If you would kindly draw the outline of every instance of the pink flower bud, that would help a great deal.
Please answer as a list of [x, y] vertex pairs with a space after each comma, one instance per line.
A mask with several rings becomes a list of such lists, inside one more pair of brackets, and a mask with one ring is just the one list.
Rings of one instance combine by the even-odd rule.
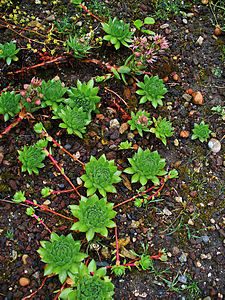
[[24, 84], [24, 89], [27, 90], [28, 89], [30, 85], [28, 84]]
[[31, 103], [32, 101], [28, 96], [26, 99], [27, 102]]
[[37, 99], [35, 102], [36, 105], [40, 105], [41, 103], [40, 99]]
[[140, 58], [141, 57], [141, 53], [140, 52], [136, 52], [134, 53], [136, 57]]
[[25, 91], [21, 91], [20, 94], [22, 97], [26, 97], [27, 93]]
[[43, 94], [39, 94], [39, 96], [42, 100], [43, 97]]

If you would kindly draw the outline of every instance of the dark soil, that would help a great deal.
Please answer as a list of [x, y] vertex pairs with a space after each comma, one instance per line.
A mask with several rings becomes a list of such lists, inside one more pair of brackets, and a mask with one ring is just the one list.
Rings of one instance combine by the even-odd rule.
[[[126, 274], [119, 278], [109, 272], [115, 287], [114, 299], [222, 299], [225, 295], [225, 209], [224, 179], [225, 171], [224, 122], [219, 114], [210, 109], [218, 105], [224, 106], [225, 94], [224, 33], [218, 37], [214, 36], [213, 16], [209, 6], [198, 2], [186, 8], [179, 8], [187, 13], [194, 13], [191, 17], [171, 14], [152, 25], [151, 30], [164, 35], [169, 42], [169, 50], [148, 71], [163, 78], [168, 77], [166, 84], [168, 91], [163, 100], [164, 105], [155, 109], [149, 104], [140, 105], [154, 117], [165, 116], [171, 121], [175, 129], [172, 137], [167, 139], [167, 147], [152, 134], [144, 133], [143, 139], [136, 133], [132, 139], [132, 144], [158, 151], [161, 156], [166, 159], [166, 170], [177, 169], [179, 177], [166, 182], [165, 187], [155, 199], [163, 200], [138, 208], [131, 202], [118, 208], [116, 219], [119, 239], [130, 240], [125, 249], [134, 251], [139, 254], [143, 253], [142, 245], [148, 246], [148, 255], [157, 254], [160, 249], [165, 249], [168, 257], [167, 263], [154, 259], [154, 270], [140, 271], [134, 268], [126, 270]], [[49, 133], [73, 154], [79, 152], [81, 161], [87, 163], [92, 155], [98, 158], [104, 153], [109, 160], [114, 159], [120, 171], [128, 167], [127, 158], [134, 156], [135, 150], [118, 150], [118, 144], [128, 139], [129, 129], [122, 134], [115, 127], [110, 129], [110, 121], [116, 118], [121, 126], [125, 121], [122, 114], [113, 103], [114, 98], [129, 115], [138, 104], [135, 79], [129, 77], [127, 86], [120, 81], [114, 79], [98, 84], [101, 100], [98, 115], [94, 114], [83, 140], [74, 135], [68, 135], [65, 130], [58, 128], [59, 121], [52, 119], [52, 112], [46, 108], [33, 114], [33, 118], [25, 119], [0, 140], [0, 217], [0, 299], [21, 299], [35, 291], [40, 287], [44, 279], [43, 273], [44, 267], [37, 252], [41, 240], [49, 240], [49, 233], [33, 218], [26, 215], [26, 206], [10, 201], [17, 190], [26, 191], [26, 198], [31, 201], [35, 200], [42, 205], [47, 199], [40, 196], [41, 188], [47, 185], [54, 190], [65, 190], [71, 188], [47, 157], [38, 177], [22, 173], [17, 151], [25, 145], [30, 145], [39, 140], [39, 136], [33, 132], [33, 124], [42, 121]], [[37, 5], [34, 1], [18, 1], [6, 9], [5, 5], [1, 8], [0, 29], [0, 40], [1, 44], [14, 38], [22, 49], [18, 54], [19, 60], [7, 66], [4, 60], [0, 60], [0, 78], [1, 90], [10, 84], [16, 90], [21, 90], [24, 83], [29, 83], [33, 76], [47, 80], [59, 76], [66, 86], [76, 86], [77, 79], [88, 82], [92, 77], [105, 75], [106, 70], [97, 64], [74, 59], [70, 54], [66, 54], [62, 44], [49, 46], [47, 53], [42, 52], [43, 45], [33, 42], [31, 47], [39, 50], [35, 53], [26, 49], [27, 39], [2, 26], [5, 16], [11, 25], [14, 21], [7, 18], [19, 5], [18, 19], [22, 18], [22, 12], [26, 12], [28, 16], [38, 17], [38, 23], [45, 25], [44, 35], [54, 22], [45, 20], [49, 13], [59, 20], [66, 16], [76, 18], [75, 22], [82, 22], [81, 30], [89, 33], [91, 23], [96, 37], [102, 36], [99, 23], [67, 0], [54, 4], [50, 0]], [[130, 22], [139, 18], [143, 20], [146, 16], [154, 16], [154, 1], [142, 1], [86, 1], [87, 7], [104, 20], [108, 19], [108, 14]], [[98, 237], [90, 244], [89, 255], [101, 266], [112, 265], [115, 237], [113, 229], [107, 239]], [[120, 66], [129, 55], [128, 49], [124, 47], [117, 51], [103, 42], [101, 47], [92, 52], [89, 57]], [[213, 153], [206, 142], [191, 139], [194, 122], [199, 124], [203, 119], [209, 126], [212, 132], [211, 136], [220, 141], [222, 146], [218, 153]], [[64, 169], [73, 184], [77, 186], [77, 178], [83, 174], [83, 169], [67, 155], [57, 148], [52, 147], [52, 155]], [[71, 216], [68, 205], [78, 203], [79, 197], [75, 193], [50, 196], [48, 207], [67, 216]], [[36, 208], [36, 214], [41, 217], [49, 228], [59, 234], [70, 234], [71, 222]], [[116, 186], [118, 194], [109, 194], [108, 200], [117, 204], [137, 194], [140, 184], [129, 186], [130, 174]], [[44, 285], [32, 299], [53, 299], [61, 285], [56, 275], [47, 279]], [[202, 105], [197, 105], [183, 97], [188, 88], [202, 93], [204, 101]], [[59, 56], [65, 57], [56, 64], [52, 63], [29, 70], [27, 68]], [[46, 38], [14, 28], [18, 32], [30, 38], [43, 42]], [[128, 109], [113, 93], [106, 91], [104, 87], [111, 89], [125, 99], [129, 105]], [[23, 287], [18, 283], [21, 277], [30, 278], [30, 285]], [[0, 133], [11, 123], [1, 120]], [[190, 136], [186, 139], [179, 137], [182, 130], [189, 132]], [[99, 3], [106, 6], [102, 12], [92, 3]], [[66, 40], [66, 36], [59, 33], [55, 36], [61, 40]], [[82, 240], [84, 235], [73, 233], [74, 238]], [[107, 247], [109, 253], [107, 257], [103, 255], [103, 246]], [[195, 43], [201, 35], [203, 39], [202, 45]], [[79, 188], [80, 193], [85, 196], [85, 188]], [[53, 58], [50, 53], [52, 49], [56, 49]], [[88, 245], [85, 241], [83, 246], [84, 252]], [[123, 257], [128, 262], [132, 260], [128, 257]], [[23, 72], [15, 73], [23, 68]]]

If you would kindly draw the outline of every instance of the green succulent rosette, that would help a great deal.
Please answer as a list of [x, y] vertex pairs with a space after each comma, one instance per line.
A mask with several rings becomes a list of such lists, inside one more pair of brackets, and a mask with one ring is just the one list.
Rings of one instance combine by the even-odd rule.
[[163, 104], [162, 99], [167, 91], [165, 87], [162, 79], [159, 79], [158, 75], [156, 76], [148, 77], [150, 76], [146, 75], [144, 77], [144, 82], [141, 82], [137, 83], [137, 87], [142, 88], [136, 91], [137, 94], [142, 96], [140, 100], [140, 104], [150, 101], [155, 109], [158, 105], [162, 106]]
[[193, 134], [191, 138], [192, 139], [197, 139], [197, 137], [200, 141], [201, 142], [207, 141], [207, 139], [208, 139], [211, 132], [210, 128], [209, 130], [209, 125], [204, 123], [204, 121], [200, 121], [202, 122], [200, 124], [196, 124], [196, 122], [194, 125]]
[[150, 131], [151, 132], [155, 134], [157, 138], [159, 138], [164, 144], [165, 145], [167, 144], [166, 137], [170, 137], [174, 134], [173, 133], [174, 128], [173, 128], [171, 123], [164, 118], [162, 120], [161, 116], [156, 120], [153, 116], [154, 125], [155, 123], [155, 128], [151, 128]]
[[0, 98], [0, 114], [3, 114], [4, 116], [4, 120], [5, 122], [9, 120], [10, 116], [13, 117], [18, 113], [19, 113], [21, 109], [20, 102], [20, 94], [18, 94], [16, 95], [14, 91], [10, 92], [1, 93]]
[[114, 286], [111, 282], [110, 278], [106, 274], [106, 268], [101, 268], [97, 269], [96, 264], [94, 260], [92, 260], [87, 267], [82, 263], [76, 276], [71, 276], [75, 283], [71, 287], [66, 289], [61, 292], [58, 299], [69, 300], [111, 300], [114, 293]]
[[133, 32], [130, 32], [129, 28], [130, 26], [130, 24], [124, 24], [126, 23], [122, 20], [118, 20], [116, 16], [113, 20], [110, 17], [109, 19], [109, 23], [102, 23], [102, 26], [103, 30], [108, 34], [103, 37], [104, 40], [109, 41], [113, 44], [116, 50], [120, 48], [120, 44], [121, 42], [124, 46], [129, 47], [128, 43], [132, 42], [131, 38], [133, 34]]
[[152, 152], [148, 149], [144, 151], [139, 146], [138, 152], [132, 157], [134, 158], [128, 158], [129, 161], [131, 165], [131, 167], [125, 169], [124, 172], [129, 174], [133, 174], [131, 181], [132, 183], [140, 181], [141, 185], [145, 185], [149, 179], [150, 180], [156, 185], [160, 184], [159, 183], [159, 180], [157, 176], [162, 176], [168, 173], [163, 169], [165, 165], [165, 159], [161, 158], [157, 151]]
[[69, 105], [72, 108], [76, 107], [78, 108], [82, 107], [83, 111], [87, 113], [89, 118], [91, 118], [91, 112], [96, 109], [96, 104], [100, 101], [100, 97], [98, 96], [97, 95], [99, 89], [98, 87], [94, 87], [94, 80], [92, 79], [86, 84], [85, 82], [81, 83], [79, 79], [77, 82], [77, 88], [71, 88], [69, 91], [68, 89], [69, 99], [65, 100], [65, 103]]
[[39, 173], [38, 168], [42, 168], [45, 166], [43, 162], [46, 156], [47, 155], [43, 149], [47, 147], [47, 143], [49, 143], [45, 140], [40, 140], [35, 144], [31, 146], [27, 147], [28, 146], [24, 146], [23, 151], [22, 150], [18, 150], [19, 156], [18, 158], [21, 163], [22, 161], [22, 172], [26, 172], [27, 170], [30, 176], [33, 172], [38, 175]]
[[82, 232], [86, 232], [86, 237], [88, 241], [93, 239], [95, 233], [99, 233], [103, 236], [107, 237], [108, 233], [107, 227], [112, 228], [116, 226], [116, 225], [111, 219], [115, 217], [116, 213], [113, 209], [113, 203], [107, 203], [106, 197], [99, 200], [98, 195], [93, 195], [92, 197], [88, 198], [82, 196], [80, 201], [79, 206], [75, 205], [70, 205], [73, 216], [79, 219], [79, 221], [72, 225], [71, 230], [74, 230]]
[[62, 102], [66, 99], [63, 98], [63, 95], [67, 92], [67, 88], [63, 87], [63, 86], [60, 80], [59, 80], [51, 79], [53, 80], [48, 80], [46, 83], [43, 79], [41, 87], [38, 87], [38, 91], [43, 94], [43, 98], [41, 104], [42, 102], [42, 107], [50, 106], [54, 109], [53, 110], [57, 109], [57, 103]]
[[57, 119], [61, 118], [60, 119], [64, 122], [59, 124], [59, 127], [67, 129], [68, 134], [75, 134], [81, 138], [83, 138], [82, 134], [85, 133], [86, 128], [85, 126], [89, 124], [91, 121], [88, 117], [87, 113], [85, 111], [84, 112], [82, 107], [78, 108], [77, 107], [71, 108], [68, 106], [64, 107], [61, 103], [58, 107], [58, 109], [54, 112], [55, 116], [52, 118]]
[[112, 185], [121, 181], [120, 174], [122, 173], [116, 169], [118, 168], [114, 165], [114, 160], [108, 161], [106, 159], [105, 155], [103, 154], [97, 161], [95, 157], [91, 156], [90, 161], [89, 163], [85, 164], [85, 166], [86, 174], [82, 175], [81, 179], [85, 182], [84, 185], [87, 189], [87, 196], [89, 196], [95, 193], [98, 188], [99, 193], [104, 197], [106, 196], [106, 192], [109, 192], [116, 193], [116, 188]]
[[8, 65], [10, 65], [12, 61], [12, 60], [17, 61], [18, 59], [19, 58], [15, 55], [20, 51], [20, 49], [16, 49], [16, 45], [15, 45], [12, 40], [10, 43], [0, 44], [0, 59], [6, 59], [7, 66]]
[[69, 53], [69, 47], [73, 50], [74, 54], [73, 56], [78, 59], [79, 59], [86, 57], [88, 53], [89, 55], [89, 50], [93, 48], [90, 46], [89, 45], [89, 40], [82, 42], [81, 41], [76, 34], [73, 38], [71, 35], [67, 41], [67, 45], [68, 51]]
[[150, 131], [149, 127], [152, 123], [149, 118], [150, 114], [142, 110], [139, 110], [136, 114], [133, 112], [131, 112], [131, 115], [132, 119], [128, 121], [128, 124], [131, 126], [130, 129], [133, 130], [137, 129], [139, 134], [143, 137], [143, 131], [149, 132]]
[[52, 232], [51, 237], [51, 242], [45, 241], [40, 241], [42, 247], [37, 251], [40, 255], [43, 262], [47, 263], [47, 266], [45, 267], [44, 276], [49, 275], [53, 273], [59, 276], [60, 283], [64, 283], [68, 276], [73, 276], [73, 274], [77, 273], [80, 264], [83, 259], [87, 257], [87, 254], [80, 252], [81, 242], [74, 240], [71, 234], [58, 236], [56, 233]]

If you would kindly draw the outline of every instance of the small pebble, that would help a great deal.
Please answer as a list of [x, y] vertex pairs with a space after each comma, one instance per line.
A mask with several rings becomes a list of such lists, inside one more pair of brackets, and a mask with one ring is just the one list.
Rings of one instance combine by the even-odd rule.
[[183, 252], [179, 258], [179, 261], [182, 263], [187, 262], [187, 255], [184, 253]]
[[202, 240], [204, 243], [208, 243], [209, 241], [209, 237], [207, 236], [202, 236]]
[[178, 281], [184, 284], [188, 283], [187, 282], [187, 277], [184, 275], [178, 277]]
[[208, 143], [208, 145], [209, 149], [215, 153], [218, 153], [221, 149], [221, 145], [220, 141], [214, 138], [212, 138]]
[[25, 277], [21, 277], [19, 280], [19, 284], [23, 287], [24, 287], [30, 284], [30, 279]]
[[201, 46], [203, 43], [204, 38], [201, 36], [199, 36], [198, 40], [196, 42], [197, 45]]
[[110, 120], [110, 128], [119, 128], [120, 126], [120, 124], [118, 120], [117, 119], [114, 119]]

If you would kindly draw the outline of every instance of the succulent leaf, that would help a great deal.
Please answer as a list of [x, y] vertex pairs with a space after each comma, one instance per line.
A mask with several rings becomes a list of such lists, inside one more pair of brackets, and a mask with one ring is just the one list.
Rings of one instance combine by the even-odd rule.
[[146, 102], [148, 99], [152, 104], [155, 109], [158, 105], [163, 105], [163, 103], [161, 99], [165, 96], [163, 96], [167, 91], [167, 89], [165, 87], [162, 79], [159, 79], [158, 75], [156, 76], [148, 77], [150, 76], [146, 75], [144, 77], [144, 84], [143, 82], [137, 83], [137, 86], [142, 89], [141, 90], [137, 90], [136, 93], [142, 96], [140, 100], [140, 102], [141, 104]]
[[101, 195], [105, 197], [106, 196], [106, 192], [111, 192], [115, 193], [116, 191], [115, 187], [113, 185], [114, 183], [118, 183], [122, 179], [119, 177], [121, 173], [122, 172], [118, 171], [116, 166], [114, 166], [114, 161], [107, 161], [105, 155], [103, 154], [97, 161], [95, 157], [91, 156], [90, 161], [89, 163], [85, 164], [85, 166], [86, 174], [81, 176], [81, 179], [85, 182], [84, 186], [87, 187], [87, 194], [88, 196], [94, 194], [97, 189], [98, 189]]
[[124, 172], [130, 174], [134, 174], [132, 177], [131, 181], [134, 182], [140, 181], [141, 185], [145, 185], [149, 179], [155, 184], [159, 184], [159, 181], [157, 177], [159, 175], [164, 175], [167, 173], [163, 169], [165, 165], [165, 159], [161, 159], [161, 158], [157, 151], [152, 152], [148, 149], [144, 151], [140, 148], [139, 148], [137, 153], [134, 155], [132, 159], [129, 159], [129, 161], [132, 166], [124, 170]]
[[84, 253], [79, 252], [80, 250], [81, 242], [74, 240], [71, 234], [64, 236], [65, 235], [58, 236], [52, 233], [51, 238], [51, 242], [41, 243], [42, 247], [37, 252], [42, 256], [41, 260], [48, 264], [45, 270], [45, 275], [53, 273], [59, 275], [60, 282], [63, 283], [66, 279], [73, 266], [75, 265], [79, 266], [81, 261], [88, 256]]
[[1, 93], [0, 98], [0, 114], [3, 114], [4, 116], [4, 121], [8, 121], [11, 115], [12, 118], [13, 117], [19, 112], [21, 108], [20, 105], [20, 94], [18, 94], [16, 95], [14, 91], [13, 92], [9, 92]]
[[116, 226], [114, 222], [110, 219], [115, 218], [116, 212], [112, 210], [113, 208], [109, 202], [108, 204], [106, 198], [99, 199], [97, 195], [93, 195], [92, 197], [88, 198], [82, 197], [80, 201], [80, 206], [73, 206], [75, 205], [70, 206], [72, 213], [75, 217], [80, 220], [74, 224], [70, 229], [82, 232], [86, 232], [86, 237], [88, 241], [93, 239], [95, 233], [99, 233], [104, 236], [108, 235], [107, 227], [111, 228]]
[[63, 102], [64, 100], [63, 95], [67, 92], [67, 88], [63, 87], [63, 86], [60, 80], [56, 81], [57, 80], [53, 79], [46, 82], [43, 79], [41, 87], [38, 88], [38, 89], [43, 95], [42, 107], [51, 106], [52, 106], [53, 109], [56, 109], [58, 101], [59, 102]]
[[209, 130], [209, 125], [204, 123], [204, 121], [203, 121], [199, 124], [195, 123], [194, 125], [194, 129], [192, 130], [194, 134], [192, 135], [191, 139], [197, 139], [197, 137], [200, 141], [201, 142], [207, 141], [208, 137], [209, 139], [209, 135], [211, 132], [210, 128]]
[[45, 165], [41, 162], [45, 159], [46, 155], [46, 154], [43, 149], [43, 148], [47, 146], [47, 141], [45, 140], [40, 140], [40, 141], [33, 145], [28, 147], [26, 146], [24, 146], [23, 151], [19, 150], [18, 151], [19, 155], [18, 159], [22, 162], [22, 172], [29, 171], [27, 172], [31, 175], [34, 172], [36, 174], [40, 173], [39, 172], [37, 168], [43, 168], [44, 166]]
[[73, 57], [80, 59], [86, 57], [88, 54], [90, 49], [93, 47], [89, 46], [89, 40], [82, 42], [81, 41], [76, 34], [73, 38], [71, 35], [67, 41], [68, 53], [69, 51], [69, 47], [72, 48], [72, 49], [74, 53]]
[[128, 121], [128, 123], [131, 127], [131, 130], [133, 130], [137, 129], [140, 136], [143, 136], [143, 131], [149, 132], [151, 130], [148, 128], [152, 123], [149, 118], [150, 114], [142, 110], [139, 110], [135, 115], [132, 111], [131, 114], [132, 119]]
[[15, 45], [12, 40], [10, 43], [0, 44], [0, 59], [6, 59], [7, 66], [8, 65], [10, 65], [12, 60], [16, 61], [19, 59], [16, 56], [16, 55], [20, 50], [21, 49], [16, 49], [16, 45]]
[[167, 118], [162, 119], [160, 115], [157, 120], [153, 117], [154, 125], [155, 123], [155, 128], [151, 128], [150, 131], [151, 132], [155, 134], [157, 138], [161, 139], [162, 141], [165, 145], [167, 144], [166, 139], [166, 137], [170, 137], [174, 134], [173, 133], [174, 128], [173, 128], [171, 123], [170, 122], [165, 119]]
[[118, 20], [116, 16], [113, 20], [110, 17], [109, 19], [109, 23], [102, 23], [102, 26], [103, 30], [108, 34], [104, 36], [103, 39], [111, 42], [111, 44], [113, 44], [116, 50], [120, 48], [120, 43], [129, 48], [128, 43], [132, 42], [131, 39], [131, 37], [133, 33], [129, 31], [130, 24], [124, 24], [126, 23], [122, 20]]
[[69, 105], [71, 108], [75, 108], [74, 107], [78, 108], [82, 107], [84, 112], [88, 114], [89, 118], [91, 118], [91, 111], [95, 110], [96, 108], [96, 104], [100, 101], [100, 97], [97, 96], [98, 91], [98, 87], [94, 87], [94, 82], [92, 78], [87, 84], [85, 82], [81, 83], [78, 79], [77, 84], [77, 88], [72, 88], [68, 91], [69, 97], [69, 99], [65, 100], [65, 103]]

